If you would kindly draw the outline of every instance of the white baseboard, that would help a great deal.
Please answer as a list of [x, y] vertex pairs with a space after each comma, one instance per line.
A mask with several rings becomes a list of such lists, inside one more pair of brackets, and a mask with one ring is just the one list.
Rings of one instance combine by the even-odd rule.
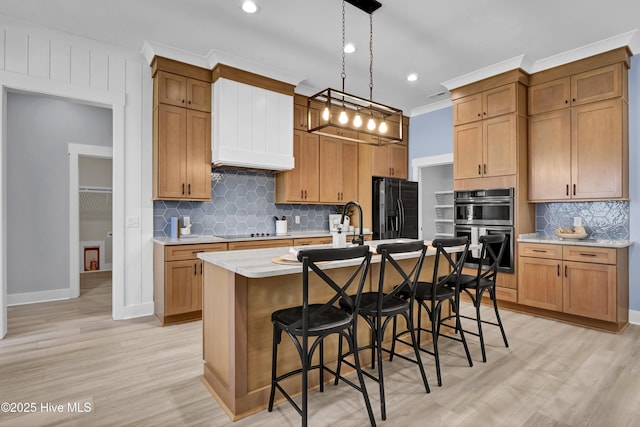
[[633, 310], [629, 310], [629, 323], [636, 325], [640, 325], [640, 311]]
[[13, 294], [7, 294], [7, 306], [11, 306], [36, 303], [59, 300], [71, 298], [71, 288], [66, 288], [64, 289], [59, 289], [53, 290], [32, 292]]

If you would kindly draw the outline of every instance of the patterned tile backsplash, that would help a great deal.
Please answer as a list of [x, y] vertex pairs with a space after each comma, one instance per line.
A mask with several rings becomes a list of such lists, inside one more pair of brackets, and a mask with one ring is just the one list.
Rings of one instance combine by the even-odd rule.
[[623, 201], [604, 201], [602, 202], [584, 202], [550, 203], [536, 204], [536, 231], [540, 234], [554, 237], [556, 227], [573, 227], [573, 217], [581, 217], [589, 238], [602, 239], [629, 240], [629, 202]]
[[[170, 218], [190, 216], [192, 224], [191, 233], [198, 235], [242, 235], [250, 233], [275, 233], [275, 216], [279, 218], [286, 215], [288, 222], [288, 231], [329, 231], [328, 215], [336, 212], [336, 205], [311, 205], [275, 204], [275, 178], [272, 173], [248, 171], [216, 169], [212, 177], [212, 202], [180, 201], [154, 201], [154, 237], [168, 237], [170, 233]], [[294, 216], [300, 216], [300, 224], [294, 224]]]

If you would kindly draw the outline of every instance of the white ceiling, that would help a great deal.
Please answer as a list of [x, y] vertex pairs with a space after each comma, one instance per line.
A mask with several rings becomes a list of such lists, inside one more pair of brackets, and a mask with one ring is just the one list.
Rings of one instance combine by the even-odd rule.
[[[633, 31], [640, 27], [640, 1], [636, 0], [458, 0], [379, 0], [384, 5], [374, 13], [374, 100], [401, 108], [408, 114], [413, 110], [446, 99], [448, 95], [432, 98], [428, 96], [448, 90], [441, 83], [522, 55], [517, 62], [530, 71], [554, 62], [541, 60]], [[220, 58], [232, 55], [242, 62], [294, 76], [300, 82], [300, 92], [308, 94], [329, 87], [341, 89], [341, 0], [256, 0], [260, 8], [259, 14], [247, 15], [240, 10], [241, 0], [1, 0], [0, 14], [86, 37], [141, 51], [145, 41], [180, 49], [205, 58], [213, 52]], [[358, 50], [346, 58], [346, 92], [365, 97], [369, 96], [369, 16], [347, 3], [346, 8], [346, 39], [356, 44]], [[637, 44], [638, 35], [631, 33], [613, 41], [629, 39]], [[417, 82], [406, 82], [408, 73], [418, 73]]]

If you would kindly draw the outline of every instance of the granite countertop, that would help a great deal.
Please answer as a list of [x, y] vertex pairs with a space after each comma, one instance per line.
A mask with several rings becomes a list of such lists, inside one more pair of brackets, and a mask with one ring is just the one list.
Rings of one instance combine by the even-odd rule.
[[521, 234], [516, 241], [521, 242], [536, 243], [557, 244], [566, 245], [589, 246], [597, 247], [620, 248], [628, 247], [634, 244], [634, 242], [630, 240], [617, 240], [595, 239], [591, 239], [587, 238], [583, 239], [564, 239], [554, 236], [542, 236], [535, 233]]
[[[319, 231], [293, 232], [283, 235], [274, 235], [255, 237], [225, 237], [209, 235], [193, 235], [186, 237], [183, 236], [179, 238], [161, 237], [154, 237], [153, 241], [162, 245], [204, 244], [209, 243], [222, 243], [242, 241], [267, 240], [296, 239], [322, 237], [330, 237], [332, 236], [330, 232], [326, 230], [321, 230]], [[371, 231], [363, 234], [366, 235], [372, 235]], [[354, 233], [348, 232], [347, 235], [353, 235]]]
[[[301, 273], [302, 269], [301, 263], [288, 265], [276, 264], [273, 259], [290, 253], [286, 246], [278, 248], [255, 249], [232, 251], [210, 252], [199, 253], [198, 258], [237, 274], [250, 278], [260, 278]], [[321, 265], [321, 269], [330, 269], [350, 266], [359, 264], [359, 260], [345, 260], [341, 261], [334, 261]], [[406, 242], [413, 241], [410, 239], [393, 239], [389, 240], [367, 241], [364, 244], [369, 246], [374, 250], [377, 245], [383, 243]], [[411, 258], [417, 256], [417, 252], [396, 257], [396, 259]], [[332, 245], [304, 246], [305, 249], [314, 248], [328, 248]], [[430, 246], [427, 252], [427, 256], [433, 256], [436, 252], [435, 248]], [[372, 257], [372, 263], [380, 263], [380, 257]], [[460, 248], [452, 248], [451, 252], [459, 252]], [[477, 244], [469, 249], [480, 248]], [[247, 251], [251, 251], [251, 256], [247, 256]]]

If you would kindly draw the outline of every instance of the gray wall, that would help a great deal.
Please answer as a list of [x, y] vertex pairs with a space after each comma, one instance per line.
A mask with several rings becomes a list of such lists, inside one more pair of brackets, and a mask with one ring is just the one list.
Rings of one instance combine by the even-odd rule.
[[8, 93], [7, 98], [7, 268], [8, 279], [7, 294], [15, 294], [69, 288], [69, 163], [67, 151], [67, 143], [106, 146], [112, 146], [112, 110], [83, 105], [41, 96], [13, 93]]

